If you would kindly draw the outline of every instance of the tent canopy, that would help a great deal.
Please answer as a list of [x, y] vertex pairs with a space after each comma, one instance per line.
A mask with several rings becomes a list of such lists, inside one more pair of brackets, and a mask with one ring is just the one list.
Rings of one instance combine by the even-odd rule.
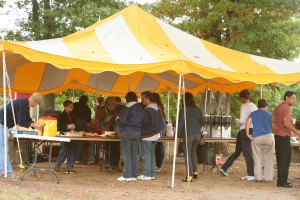
[[[46, 40], [22, 42], [3, 41], [3, 47], [5, 54], [6, 65], [11, 82], [12, 91], [24, 92], [57, 93], [68, 88], [84, 90], [91, 93], [98, 91], [104, 95], [123, 95], [130, 91], [141, 92], [147, 90], [158, 92], [168, 90], [177, 91], [179, 74], [185, 74], [184, 79], [186, 90], [193, 93], [201, 92], [207, 89], [223, 92], [233, 93], [246, 88], [252, 89], [257, 84], [263, 84], [279, 82], [286, 84], [293, 84], [299, 82], [300, 72], [300, 64], [281, 60], [271, 59], [243, 53], [219, 46], [188, 34], [156, 18], [134, 4], [110, 17], [100, 21], [89, 27], [66, 37]], [[1, 65], [3, 65], [3, 54], [1, 54]]]

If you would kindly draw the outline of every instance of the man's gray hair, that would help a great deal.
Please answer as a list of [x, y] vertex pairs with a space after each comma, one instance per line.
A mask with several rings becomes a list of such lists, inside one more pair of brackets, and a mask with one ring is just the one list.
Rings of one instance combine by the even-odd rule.
[[37, 93], [33, 93], [30, 97], [29, 100], [33, 101], [40, 104], [43, 102], [43, 96], [41, 94]]

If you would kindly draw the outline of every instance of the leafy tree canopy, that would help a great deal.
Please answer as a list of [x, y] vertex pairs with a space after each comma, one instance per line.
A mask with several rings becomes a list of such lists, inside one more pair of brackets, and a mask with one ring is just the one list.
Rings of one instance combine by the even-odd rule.
[[151, 10], [157, 17], [162, 18], [181, 29], [198, 37], [226, 47], [247, 53], [278, 59], [284, 58], [289, 60], [299, 55], [300, 37], [300, 0], [247, 0], [243, 1], [237, 0], [162, 0], [152, 6]]

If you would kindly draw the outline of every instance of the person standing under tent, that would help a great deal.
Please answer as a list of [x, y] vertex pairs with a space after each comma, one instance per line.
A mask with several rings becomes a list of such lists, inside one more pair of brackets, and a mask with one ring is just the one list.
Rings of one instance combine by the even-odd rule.
[[[13, 101], [6, 105], [6, 121], [7, 129], [12, 128], [16, 125], [27, 128], [32, 127], [37, 129], [40, 130], [42, 129], [42, 125], [38, 123], [33, 123], [32, 118], [30, 116], [30, 108], [41, 104], [43, 100], [43, 97], [38, 93], [33, 93], [29, 98], [25, 98], [17, 99]], [[5, 172], [5, 163], [4, 156], [5, 158], [5, 153], [7, 153], [7, 173], [9, 178], [16, 179], [16, 178], [12, 169], [12, 167], [10, 159], [8, 152], [8, 146], [6, 150], [4, 148], [4, 109], [2, 108], [0, 112], [0, 176], [3, 176]], [[6, 140], [8, 145], [8, 130], [7, 132], [7, 136]], [[15, 118], [15, 123], [14, 120], [14, 116]], [[13, 104], [13, 109], [12, 107]]]
[[[164, 143], [162, 142], [157, 142], [155, 148], [156, 166], [156, 171], [161, 171], [164, 165], [164, 156], [165, 152]], [[166, 122], [166, 117], [163, 104], [162, 103], [161, 99], [158, 93], [152, 93], [154, 100], [154, 101], [158, 106], [161, 112], [163, 118], [162, 119], [162, 128], [160, 133], [160, 137], [164, 137], [165, 136]]]
[[[178, 126], [178, 137], [183, 137], [183, 148], [185, 160], [186, 168], [186, 176], [182, 181], [192, 181], [193, 179], [197, 179], [198, 172], [197, 167], [197, 163], [198, 165], [196, 150], [200, 140], [201, 136], [201, 131], [203, 124], [203, 115], [201, 109], [197, 107], [194, 98], [192, 94], [187, 91], [184, 95], [184, 101], [182, 101], [182, 107], [179, 113]], [[185, 117], [186, 114], [186, 119]]]
[[139, 180], [155, 180], [155, 170], [156, 166], [155, 153], [155, 146], [159, 137], [162, 127], [162, 115], [157, 104], [155, 103], [151, 91], [143, 91], [141, 97], [144, 108], [144, 117], [142, 125], [141, 134], [141, 139], [142, 161], [143, 159], [142, 168], [142, 174], [136, 178]]
[[295, 128], [291, 123], [292, 115], [291, 106], [295, 105], [296, 101], [296, 93], [291, 91], [287, 91], [284, 95], [284, 101], [276, 107], [273, 113], [272, 121], [273, 125], [273, 129], [275, 136], [275, 146], [277, 166], [277, 187], [289, 188], [293, 187], [291, 183], [288, 179], [289, 169], [291, 158], [291, 149], [290, 136], [292, 136], [292, 132], [300, 137], [300, 131]]
[[[76, 126], [75, 131], [81, 131], [88, 132], [89, 123], [91, 123], [91, 109], [87, 106], [88, 98], [86, 95], [82, 95], [79, 99], [79, 102], [74, 103], [73, 113], [75, 118], [75, 122]], [[80, 162], [82, 158], [84, 141], [76, 141], [75, 144], [75, 162], [76, 164], [80, 163]]]
[[128, 92], [125, 97], [126, 99], [127, 105], [120, 111], [119, 118], [117, 118], [117, 124], [119, 125], [120, 129], [121, 144], [124, 163], [124, 175], [116, 180], [120, 181], [133, 181], [137, 180], [138, 172], [138, 155], [139, 143], [141, 136], [141, 130], [142, 124], [144, 117], [144, 111], [141, 103], [138, 103], [137, 96], [134, 92]]
[[[65, 159], [67, 158], [67, 169], [66, 174], [72, 174], [77, 172], [72, 168], [74, 168], [74, 164], [75, 160], [74, 155], [75, 157], [75, 146], [74, 141], [69, 141], [71, 142], [61, 142], [61, 146], [58, 157], [56, 163], [56, 167], [55, 169], [58, 173], [60, 170], [60, 168]], [[75, 118], [72, 112], [73, 108], [73, 102], [69, 100], [65, 100], [63, 103], [64, 109], [63, 111], [58, 118], [57, 126], [57, 130], [61, 132], [67, 132], [75, 129]]]
[[[101, 96], [97, 98], [97, 100], [98, 104], [95, 109], [95, 118], [91, 120], [91, 125], [94, 133], [101, 134], [101, 129], [98, 123], [99, 119], [99, 114], [101, 109], [104, 108], [105, 104], [105, 100], [104, 97]], [[87, 162], [88, 166], [90, 164], [96, 164], [99, 162], [100, 158], [100, 146], [101, 142], [98, 142], [92, 141], [90, 146], [89, 153], [89, 161]]]
[[[257, 106], [249, 100], [250, 96], [250, 92], [248, 90], [244, 89], [239, 94], [240, 100], [242, 104], [240, 108], [240, 118], [236, 120], [236, 124], [240, 126], [240, 130], [237, 136], [235, 152], [228, 158], [221, 168], [220, 171], [223, 176], [228, 176], [227, 170], [240, 155], [241, 153], [242, 152], [246, 162], [247, 168], [247, 176], [243, 177], [242, 176], [242, 180], [255, 180], [254, 173], [254, 163], [252, 153], [251, 141], [247, 136], [245, 128], [245, 123], [250, 113], [257, 110]], [[253, 124], [251, 123], [250, 122], [249, 129], [249, 134], [252, 135]]]
[[[245, 127], [247, 136], [251, 141], [254, 163], [254, 173], [256, 182], [264, 182], [270, 183], [273, 179], [274, 148], [275, 146], [274, 136], [272, 132], [272, 114], [266, 110], [268, 105], [267, 100], [261, 99], [258, 102], [258, 109], [250, 114], [246, 122]], [[253, 131], [251, 136], [250, 134], [250, 125], [251, 121], [253, 124]]]
[[[114, 131], [114, 126], [116, 123], [116, 119], [119, 113], [116, 110], [115, 98], [113, 97], [108, 97], [105, 101], [105, 105], [103, 109], [100, 110], [98, 123], [99, 123], [102, 132], [109, 131]], [[111, 169], [118, 171], [123, 171], [119, 168], [120, 156], [120, 142], [106, 142], [104, 143], [105, 155], [105, 162], [107, 166], [111, 167]]]

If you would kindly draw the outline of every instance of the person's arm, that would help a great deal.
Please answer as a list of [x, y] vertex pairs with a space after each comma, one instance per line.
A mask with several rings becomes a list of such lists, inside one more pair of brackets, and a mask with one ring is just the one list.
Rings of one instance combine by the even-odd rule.
[[252, 135], [250, 135], [250, 123], [252, 122], [252, 118], [248, 117], [247, 121], [246, 119], [245, 127], [246, 133], [248, 138], [251, 140], [253, 139]]
[[240, 126], [244, 124], [246, 120], [245, 117], [245, 111], [246, 113], [245, 108], [243, 105], [241, 105], [240, 110], [240, 115], [239, 119], [235, 119], [236, 124], [239, 126]]
[[293, 133], [298, 135], [299, 138], [300, 136], [300, 131], [298, 130], [292, 125], [290, 120], [284, 117], [283, 120], [284, 124], [284, 128], [285, 127], [291, 131]]

